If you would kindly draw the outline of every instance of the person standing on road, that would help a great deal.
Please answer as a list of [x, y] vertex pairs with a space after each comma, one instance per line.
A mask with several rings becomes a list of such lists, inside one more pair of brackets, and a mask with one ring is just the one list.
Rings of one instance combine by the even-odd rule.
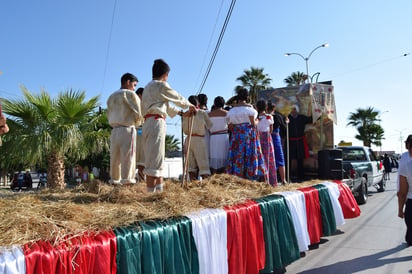
[[171, 106], [170, 102], [184, 109], [189, 108], [192, 113], [196, 113], [196, 108], [175, 90], [171, 88], [167, 81], [170, 69], [169, 65], [163, 59], [156, 59], [152, 67], [152, 81], [146, 85], [142, 98], [142, 110], [145, 121], [143, 125], [142, 136], [142, 143], [144, 147], [145, 163], [145, 169], [147, 192], [159, 192], [163, 191], [163, 182], [162, 173], [165, 155], [166, 122], [165, 120], [167, 116], [174, 117], [180, 112], [177, 108]]
[[403, 153], [399, 161], [398, 169], [397, 184], [397, 193], [399, 190], [399, 178], [400, 180], [399, 171], [401, 167], [401, 166], [408, 162], [412, 159], [412, 155], [409, 151], [410, 143], [412, 143], [412, 134], [410, 135], [408, 135], [408, 136], [404, 143], [405, 143], [406, 152]]
[[386, 180], [390, 180], [390, 174], [392, 171], [391, 161], [389, 156], [386, 152], [384, 155], [383, 161], [384, 169], [384, 179]]
[[136, 183], [135, 175], [136, 165], [136, 128], [142, 123], [143, 119], [141, 112], [140, 98], [133, 92], [136, 88], [138, 81], [137, 77], [130, 73], [125, 73], [121, 78], [121, 88], [110, 96], [107, 102], [107, 115], [109, 124], [112, 128], [110, 139], [110, 183], [117, 184], [129, 184]]
[[[408, 246], [412, 246], [412, 161], [405, 161], [400, 165], [399, 172], [399, 189], [397, 194], [398, 196], [398, 217], [403, 218], [405, 222], [406, 226], [406, 230], [405, 241], [407, 242]], [[405, 143], [408, 150], [409, 157], [412, 158], [412, 135], [409, 135]]]

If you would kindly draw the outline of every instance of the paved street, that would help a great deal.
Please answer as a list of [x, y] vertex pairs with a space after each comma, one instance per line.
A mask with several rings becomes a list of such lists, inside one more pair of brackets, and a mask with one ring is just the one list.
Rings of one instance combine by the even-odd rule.
[[404, 220], [397, 217], [396, 177], [397, 173], [390, 173], [391, 180], [387, 182], [387, 190], [382, 193], [377, 193], [375, 188], [369, 188], [369, 195], [367, 203], [361, 206], [361, 216], [354, 219], [347, 219], [343, 226], [338, 227], [338, 233], [332, 236], [323, 238], [325, 243], [320, 244], [318, 249], [314, 249], [307, 252], [306, 256], [293, 263], [286, 268], [287, 273], [303, 273], [307, 274], [324, 273], [342, 274], [357, 273], [389, 274], [412, 273], [412, 247], [407, 248], [404, 240], [405, 228]]

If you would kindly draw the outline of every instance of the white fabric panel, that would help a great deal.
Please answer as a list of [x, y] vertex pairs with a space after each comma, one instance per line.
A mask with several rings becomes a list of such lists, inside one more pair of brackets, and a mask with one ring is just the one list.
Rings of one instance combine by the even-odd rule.
[[10, 247], [0, 247], [0, 273], [7, 274], [16, 274], [18, 273], [25, 274], [26, 272], [25, 257], [21, 247], [17, 246], [12, 246]]
[[294, 227], [298, 242], [299, 250], [301, 252], [307, 251], [310, 244], [310, 240], [307, 226], [307, 222], [306, 207], [304, 193], [300, 191], [286, 191], [284, 192], [280, 192], [277, 194], [284, 195], [287, 205], [292, 216], [293, 224], [294, 222]]
[[227, 234], [227, 215], [225, 211], [221, 209], [206, 209], [187, 215], [192, 221], [193, 236], [197, 247], [199, 260], [199, 274], [205, 274], [215, 273], [218, 274], [227, 274], [228, 272]]
[[337, 184], [332, 182], [322, 182], [322, 184], [328, 188], [329, 195], [332, 203], [335, 219], [337, 227], [338, 226], [345, 224], [345, 221], [343, 213], [339, 200], [340, 193], [339, 188]]

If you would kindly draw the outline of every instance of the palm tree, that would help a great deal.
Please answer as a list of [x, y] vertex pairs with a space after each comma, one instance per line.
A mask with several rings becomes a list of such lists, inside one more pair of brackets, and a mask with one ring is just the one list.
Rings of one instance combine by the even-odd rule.
[[355, 113], [350, 113], [347, 126], [352, 126], [357, 129], [359, 134], [356, 135], [355, 138], [362, 141], [364, 146], [370, 147], [372, 143], [373, 144], [378, 146], [381, 145], [381, 140], [383, 139], [384, 131], [382, 127], [375, 122], [379, 122], [378, 115], [379, 117], [379, 111], [374, 110], [373, 107], [369, 107], [366, 109], [357, 108]]
[[297, 71], [298, 72], [293, 72], [291, 75], [284, 79], [284, 81], [287, 85], [288, 87], [293, 86], [298, 86], [304, 84], [308, 77], [305, 73]]
[[92, 152], [96, 153], [108, 148], [108, 142], [107, 133], [96, 128], [98, 117], [93, 111], [98, 105], [98, 96], [85, 101], [85, 92], [70, 90], [59, 93], [56, 99], [52, 99], [45, 90], [41, 90], [40, 94], [32, 94], [23, 86], [21, 87], [25, 100], [3, 100], [3, 111], [10, 116], [8, 120], [11, 130], [5, 140], [3, 147], [7, 147], [8, 155], [13, 155], [10, 163], [23, 163], [32, 165], [47, 162], [48, 174], [48, 185], [52, 188], [65, 188], [64, 176], [65, 166], [65, 158], [78, 159], [83, 159]]
[[166, 155], [170, 155], [171, 152], [179, 151], [180, 147], [179, 148], [180, 142], [180, 141], [173, 136], [175, 135], [168, 135], [167, 133], [165, 143], [165, 147]]
[[251, 67], [250, 70], [244, 70], [244, 74], [237, 78], [236, 80], [241, 82], [241, 85], [236, 86], [235, 89], [237, 91], [242, 88], [246, 88], [249, 90], [251, 102], [252, 104], [256, 103], [257, 99], [257, 95], [259, 91], [263, 90], [268, 89], [270, 88], [270, 84], [272, 80], [268, 75], [263, 72], [264, 68], [259, 68]]

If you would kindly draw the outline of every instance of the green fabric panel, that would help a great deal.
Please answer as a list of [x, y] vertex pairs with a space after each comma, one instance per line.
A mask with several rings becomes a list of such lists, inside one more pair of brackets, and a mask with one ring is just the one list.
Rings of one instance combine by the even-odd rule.
[[319, 194], [319, 198], [321, 211], [322, 223], [323, 232], [324, 236], [329, 236], [336, 231], [336, 220], [334, 214], [333, 208], [328, 189], [325, 185], [319, 184], [315, 185], [312, 186], [317, 189]]
[[281, 269], [287, 265], [300, 258], [299, 248], [291, 215], [285, 199], [282, 195], [271, 195], [256, 200], [260, 207], [263, 220], [265, 239], [266, 262], [265, 267], [261, 272], [263, 273]]
[[117, 264], [117, 273], [122, 274], [141, 274], [141, 239], [142, 235], [140, 231], [139, 232], [139, 227], [135, 226], [136, 227], [119, 228], [115, 228], [114, 232], [116, 236], [117, 246], [116, 262]]
[[261, 215], [263, 220], [263, 228], [265, 244], [265, 267], [261, 272], [265, 273], [269, 272], [273, 272], [275, 268], [277, 269], [281, 268], [282, 263], [281, 262], [279, 240], [277, 230], [277, 225], [276, 218], [272, 217], [274, 214], [273, 207], [270, 206], [270, 202], [262, 198], [255, 200], [259, 205], [261, 211]]
[[142, 244], [142, 273], [147, 274], [152, 273], [156, 274], [165, 273], [182, 274], [199, 273], [199, 266], [198, 255], [194, 239], [192, 233], [191, 220], [185, 217], [169, 219], [164, 221], [155, 220], [139, 222], [142, 228]]
[[162, 260], [163, 256], [162, 251], [162, 246], [161, 242], [163, 238], [163, 230], [162, 225], [155, 221], [149, 221], [145, 222], [139, 222], [139, 224], [142, 228], [142, 274], [159, 274], [163, 273], [163, 267]]
[[193, 235], [192, 226], [192, 222], [190, 218], [185, 217], [181, 217], [177, 223], [177, 228], [178, 226], [180, 244], [183, 248], [182, 249], [182, 256], [184, 265], [190, 266], [191, 272], [189, 273], [199, 273], [199, 264], [198, 253], [195, 241]]

